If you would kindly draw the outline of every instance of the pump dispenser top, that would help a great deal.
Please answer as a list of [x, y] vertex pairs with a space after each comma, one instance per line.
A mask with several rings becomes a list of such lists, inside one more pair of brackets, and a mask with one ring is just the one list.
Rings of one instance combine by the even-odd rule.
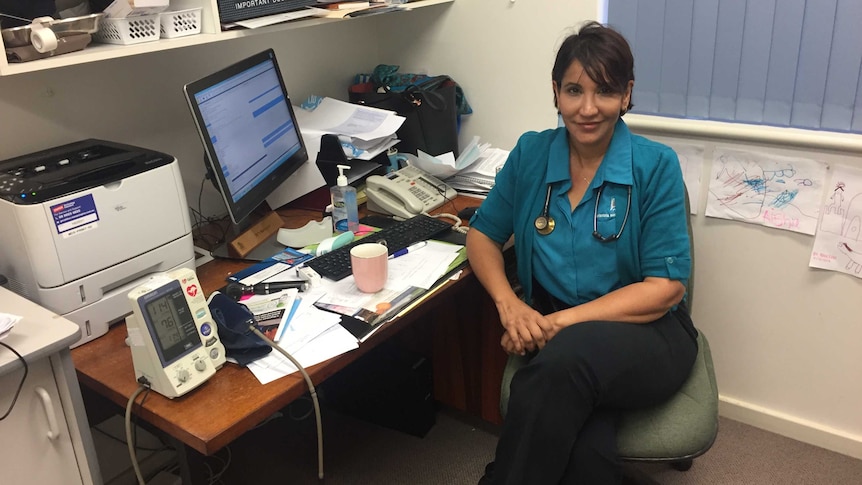
[[349, 170], [351, 167], [347, 165], [341, 165], [337, 165], [339, 173], [336, 181], [336, 185], [340, 187], [347, 186], [347, 178], [345, 174], [344, 175], [344, 170]]

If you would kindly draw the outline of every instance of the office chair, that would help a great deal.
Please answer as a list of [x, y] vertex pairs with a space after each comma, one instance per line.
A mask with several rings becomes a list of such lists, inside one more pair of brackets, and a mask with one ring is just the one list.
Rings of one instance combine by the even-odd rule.
[[[699, 330], [698, 343], [699, 351], [689, 377], [678, 392], [666, 402], [650, 408], [623, 412], [617, 434], [618, 453], [621, 459], [627, 462], [667, 462], [680, 472], [691, 468], [694, 458], [706, 452], [713, 445], [718, 429], [718, 392], [709, 345], [703, 332]], [[501, 414], [505, 417], [508, 405], [510, 383], [516, 371], [528, 362], [528, 358], [516, 355], [510, 355], [504, 370], [501, 388]], [[689, 197], [686, 192], [685, 202], [692, 257], [692, 277], [694, 273], [694, 250]], [[693, 299], [693, 276], [687, 284], [687, 302], [690, 310]]]

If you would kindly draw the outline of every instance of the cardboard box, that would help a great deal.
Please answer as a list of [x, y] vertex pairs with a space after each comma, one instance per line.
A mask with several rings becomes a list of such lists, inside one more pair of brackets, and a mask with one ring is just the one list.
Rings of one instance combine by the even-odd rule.
[[169, 0], [115, 0], [103, 10], [107, 18], [124, 18], [141, 16], [157, 14], [166, 10], [169, 6]]

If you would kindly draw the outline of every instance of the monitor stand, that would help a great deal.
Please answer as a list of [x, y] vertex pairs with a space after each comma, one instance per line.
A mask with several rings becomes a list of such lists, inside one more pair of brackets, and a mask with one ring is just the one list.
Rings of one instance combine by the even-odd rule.
[[281, 217], [273, 211], [249, 226], [232, 224], [226, 237], [228, 242], [214, 249], [211, 253], [213, 257], [227, 259], [239, 259], [255, 261], [261, 261], [271, 257], [284, 250], [285, 246], [277, 241], [278, 230], [282, 227]]
[[272, 236], [250, 251], [249, 253], [242, 257], [229, 251], [229, 243], [223, 244], [211, 251], [211, 255], [215, 258], [228, 259], [239, 259], [253, 261], [262, 261], [271, 257], [283, 251], [286, 246], [277, 242], [277, 234]]

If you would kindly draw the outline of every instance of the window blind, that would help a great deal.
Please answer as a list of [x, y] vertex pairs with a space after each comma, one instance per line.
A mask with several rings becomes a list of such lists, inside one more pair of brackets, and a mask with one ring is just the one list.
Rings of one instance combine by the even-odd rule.
[[620, 31], [631, 44], [635, 59], [634, 112], [675, 117], [729, 121], [831, 131], [862, 133], [862, 27], [862, 0], [607, 0], [607, 24]]

